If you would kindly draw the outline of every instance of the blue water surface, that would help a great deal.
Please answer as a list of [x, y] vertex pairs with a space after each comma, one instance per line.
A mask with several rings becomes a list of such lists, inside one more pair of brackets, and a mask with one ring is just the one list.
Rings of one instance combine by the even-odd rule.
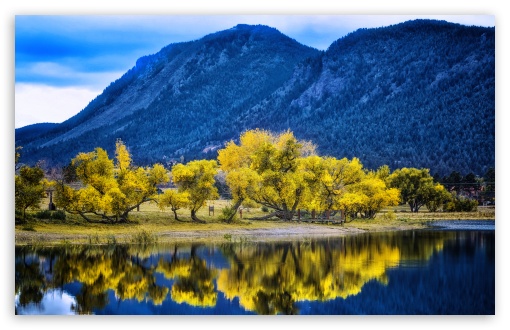
[[53, 247], [16, 247], [15, 304], [17, 314], [189, 315], [297, 314], [330, 315], [495, 315], [495, 239], [494, 222], [471, 222], [463, 220], [458, 222], [434, 222], [432, 230], [419, 230], [385, 233], [375, 233], [324, 239], [305, 238], [298, 240], [266, 243], [180, 244], [146, 247], [125, 246]]

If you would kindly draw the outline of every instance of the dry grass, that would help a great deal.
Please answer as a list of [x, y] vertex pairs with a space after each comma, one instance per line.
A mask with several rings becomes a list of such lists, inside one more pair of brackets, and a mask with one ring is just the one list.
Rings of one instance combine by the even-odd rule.
[[[429, 212], [425, 209], [417, 213], [411, 213], [408, 208], [402, 206], [383, 210], [374, 220], [356, 219], [343, 225], [329, 225], [317, 223], [291, 223], [275, 219], [263, 221], [246, 219], [250, 217], [259, 217], [267, 214], [259, 208], [243, 209], [243, 218], [231, 224], [227, 224], [220, 221], [221, 209], [231, 203], [225, 200], [209, 201], [206, 206], [199, 210], [198, 216], [207, 222], [203, 224], [190, 222], [190, 215], [188, 210], [178, 210], [179, 218], [185, 222], [176, 221], [172, 212], [168, 209], [163, 211], [158, 208], [156, 204], [143, 204], [138, 211], [134, 210], [130, 215], [129, 223], [113, 224], [87, 223], [78, 216], [68, 214], [66, 221], [50, 220], [32, 220], [23, 225], [15, 225], [16, 244], [60, 244], [65, 243], [92, 244], [133, 243], [142, 236], [149, 237], [157, 237], [160, 241], [191, 240], [222, 240], [239, 237], [252, 238], [263, 236], [290, 234], [294, 235], [311, 233], [323, 235], [339, 235], [348, 234], [364, 231], [382, 231], [424, 228], [427, 221], [454, 219], [495, 219], [495, 208], [481, 208], [476, 212], [457, 213]], [[214, 206], [214, 215], [209, 213], [208, 206]], [[43, 209], [47, 207], [49, 201], [43, 200], [42, 205]]]

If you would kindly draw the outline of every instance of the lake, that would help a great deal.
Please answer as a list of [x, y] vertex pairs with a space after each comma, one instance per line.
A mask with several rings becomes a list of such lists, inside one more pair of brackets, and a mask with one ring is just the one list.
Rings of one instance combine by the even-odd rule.
[[170, 244], [151, 246], [117, 245], [107, 246], [15, 247], [15, 314], [193, 315], [284, 314], [341, 315], [417, 315], [430, 314], [469, 315], [474, 314], [495, 315], [495, 238], [494, 221], [437, 222], [431, 223], [431, 229], [396, 232], [364, 234], [333, 238], [304, 238], [299, 240], [276, 242], [226, 242], [222, 244]]

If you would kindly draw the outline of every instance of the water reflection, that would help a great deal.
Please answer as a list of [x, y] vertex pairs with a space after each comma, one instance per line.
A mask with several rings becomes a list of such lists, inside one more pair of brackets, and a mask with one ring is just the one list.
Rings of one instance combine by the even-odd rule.
[[[16, 247], [15, 296], [16, 312], [20, 314], [33, 314], [43, 311], [50, 314], [76, 313], [81, 314], [266, 314], [348, 314], [371, 313], [370, 308], [378, 314], [408, 314], [411, 309], [404, 300], [393, 310], [379, 311], [372, 290], [388, 290], [382, 299], [391, 300], [394, 304], [418, 283], [431, 293], [437, 290], [438, 283], [426, 283], [434, 270], [429, 263], [439, 256], [448, 256], [449, 264], [438, 270], [442, 274], [441, 287], [455, 296], [459, 279], [475, 287], [467, 290], [480, 298], [477, 281], [483, 281], [481, 289], [489, 305], [485, 310], [458, 312], [471, 314], [494, 313], [494, 232], [411, 231], [409, 232], [375, 234], [320, 240], [307, 239], [298, 241], [274, 243], [228, 243], [216, 245], [193, 244], [189, 245], [165, 245], [149, 247], [119, 246], [102, 247], [90, 246], [71, 246], [56, 248]], [[408, 283], [409, 288], [389, 288], [388, 284], [402, 276], [403, 266], [410, 266], [420, 269]], [[484, 279], [470, 278], [465, 272], [472, 267], [485, 267]], [[344, 304], [356, 305], [361, 298], [367, 310], [346, 312]], [[417, 298], [414, 304], [433, 304], [429, 297]], [[423, 313], [434, 313], [434, 309], [425, 309]], [[407, 281], [399, 279], [400, 284]]]

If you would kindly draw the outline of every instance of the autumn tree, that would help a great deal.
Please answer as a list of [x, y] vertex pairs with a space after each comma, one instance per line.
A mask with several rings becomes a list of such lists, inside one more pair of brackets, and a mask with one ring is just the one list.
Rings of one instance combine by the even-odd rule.
[[220, 150], [218, 158], [221, 166], [227, 173], [227, 181], [234, 196], [236, 190], [238, 198], [234, 197], [235, 207], [241, 204], [243, 198], [249, 198], [262, 205], [277, 210], [273, 215], [291, 221], [298, 207], [321, 212], [331, 210], [347, 209], [355, 213], [361, 212], [364, 217], [372, 218], [381, 208], [398, 203], [398, 190], [387, 187], [385, 180], [389, 174], [389, 167], [383, 167], [368, 178], [359, 159], [337, 159], [333, 157], [320, 157], [314, 154], [315, 148], [303, 141], [298, 141], [290, 131], [277, 135], [261, 130], [246, 131], [241, 137], [239, 145], [231, 141], [224, 150]]
[[431, 191], [431, 194], [425, 204], [427, 208], [430, 212], [435, 212], [439, 210], [444, 209], [447, 204], [452, 201], [452, 194], [446, 190], [446, 189], [442, 184], [436, 183], [433, 188], [434, 191]]
[[197, 217], [197, 212], [201, 207], [205, 205], [206, 201], [210, 199], [215, 199], [219, 197], [214, 178], [217, 172], [217, 162], [214, 160], [196, 160], [186, 163], [188, 164], [177, 164], [172, 169], [172, 178], [174, 183], [178, 188], [179, 193], [188, 195], [187, 207], [191, 212], [191, 217], [192, 221], [203, 223], [205, 222]]
[[410, 206], [411, 212], [418, 212], [421, 207], [431, 200], [436, 192], [433, 178], [430, 174], [428, 169], [424, 168], [420, 169], [414, 168], [404, 168], [395, 170], [388, 178], [391, 187], [398, 188], [401, 192], [402, 201], [406, 203]]
[[88, 222], [94, 221], [89, 215], [99, 216], [102, 220], [110, 223], [122, 221], [126, 221], [130, 212], [145, 202], [154, 201], [154, 197], [157, 192], [157, 185], [169, 181], [166, 169], [162, 165], [156, 164], [152, 167], [137, 167], [132, 164], [131, 156], [123, 142], [118, 140], [116, 144], [115, 160], [110, 159], [106, 151], [101, 148], [96, 148], [93, 152], [85, 153], [80, 153], [72, 160], [72, 164], [75, 168], [76, 176], [84, 187], [76, 188], [63, 184], [57, 186], [56, 205], [71, 213], [80, 215]]
[[308, 156], [302, 160], [302, 172], [310, 189], [306, 199], [302, 205], [309, 210], [315, 210], [321, 212], [329, 210], [340, 210], [342, 206], [340, 202], [344, 194], [348, 192], [347, 188], [348, 186], [360, 181], [363, 175], [362, 166], [361, 162], [356, 157], [349, 161], [347, 158], [339, 159], [331, 157]]
[[381, 173], [368, 171], [359, 182], [354, 183], [347, 188], [348, 193], [343, 196], [340, 202], [340, 204], [345, 211], [354, 217], [359, 213], [361, 217], [370, 219], [375, 217], [376, 213], [388, 206], [396, 206], [400, 201], [400, 191], [396, 188], [389, 188], [381, 178]]
[[49, 182], [44, 179], [44, 173], [41, 168], [37, 167], [22, 166], [19, 170], [19, 174], [15, 174], [15, 209], [22, 213], [24, 222], [26, 219], [26, 212], [27, 208], [36, 209], [40, 208], [41, 199], [45, 196], [45, 188], [49, 186]]
[[263, 136], [257, 140], [263, 140], [249, 157], [249, 169], [255, 171], [257, 175], [256, 185], [248, 192], [250, 199], [262, 205], [275, 210], [274, 215], [280, 218], [288, 221], [292, 219], [297, 210], [306, 199], [310, 186], [306, 176], [303, 175], [305, 165], [303, 161], [304, 155], [312, 156], [313, 152], [313, 148], [309, 148], [307, 143], [303, 141], [298, 141], [291, 131], [287, 131], [277, 135], [267, 132], [260, 132], [255, 131], [256, 135]]
[[275, 210], [276, 212], [269, 215], [291, 220], [299, 204], [303, 199], [307, 187], [303, 176], [298, 172], [303, 155], [311, 155], [315, 153], [315, 147], [312, 143], [305, 141], [298, 141], [290, 131], [277, 135], [268, 131], [258, 129], [246, 131], [241, 135], [239, 145], [231, 140], [225, 148], [219, 151], [218, 158], [221, 169], [226, 172], [226, 180], [232, 193], [233, 203], [230, 220], [244, 200], [249, 199], [257, 203]]
[[242, 204], [245, 199], [254, 194], [253, 190], [258, 183], [260, 176], [251, 166], [252, 162], [252, 156], [265, 144], [271, 143], [272, 135], [267, 131], [257, 129], [244, 132], [240, 137], [240, 143], [236, 144], [234, 141], [230, 141], [225, 148], [218, 151], [218, 159], [221, 171], [225, 174], [225, 181], [229, 187], [233, 202], [230, 208], [229, 216], [225, 219], [226, 223], [232, 221], [238, 209]]
[[19, 146], [15, 148], [15, 171], [19, 170], [20, 167], [19, 162], [21, 156], [21, 152], [20, 152], [23, 147]]
[[163, 194], [159, 196], [158, 206], [162, 211], [169, 206], [174, 214], [175, 221], [182, 221], [178, 217], [177, 210], [187, 207], [190, 202], [190, 198], [189, 193], [185, 191], [183, 192], [179, 192], [173, 189], [166, 189]]

